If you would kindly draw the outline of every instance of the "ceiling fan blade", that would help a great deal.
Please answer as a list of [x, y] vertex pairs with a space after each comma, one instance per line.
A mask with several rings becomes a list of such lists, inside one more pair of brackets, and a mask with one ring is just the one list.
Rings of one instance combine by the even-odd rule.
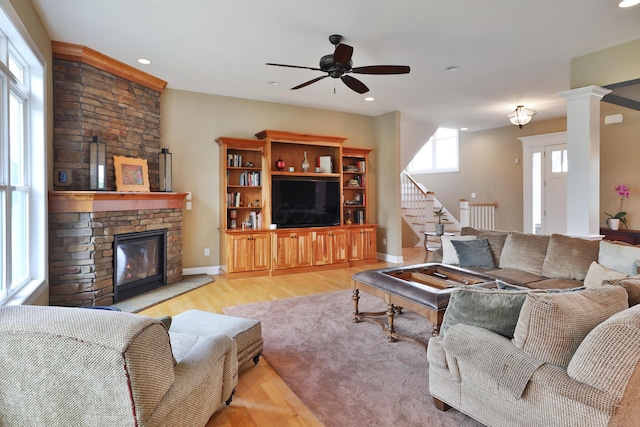
[[348, 75], [342, 75], [341, 79], [347, 86], [356, 92], [360, 94], [361, 94], [365, 93], [369, 91], [368, 87], [365, 84], [358, 80]]
[[327, 75], [323, 75], [323, 76], [316, 78], [301, 84], [295, 87], [291, 88], [291, 90], [294, 90], [299, 89], [314, 83], [327, 77], [329, 76]]
[[370, 66], [356, 67], [351, 70], [352, 73], [365, 74], [375, 74], [379, 75], [396, 74], [406, 74], [410, 72], [410, 66], [388, 65], [376, 65], [374, 66]]
[[343, 65], [347, 65], [350, 61], [353, 53], [353, 47], [345, 44], [338, 44], [334, 52], [334, 63], [339, 63]]
[[307, 69], [317, 71], [323, 71], [319, 68], [318, 68], [302, 66], [289, 65], [272, 63], [266, 63], [265, 65], [275, 66], [284, 67], [294, 68]]

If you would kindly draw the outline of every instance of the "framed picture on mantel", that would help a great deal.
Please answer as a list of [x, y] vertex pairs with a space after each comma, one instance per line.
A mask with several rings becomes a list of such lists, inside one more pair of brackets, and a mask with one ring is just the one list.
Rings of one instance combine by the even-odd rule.
[[123, 192], [150, 192], [148, 169], [147, 159], [114, 156], [114, 162], [116, 186], [116, 191]]

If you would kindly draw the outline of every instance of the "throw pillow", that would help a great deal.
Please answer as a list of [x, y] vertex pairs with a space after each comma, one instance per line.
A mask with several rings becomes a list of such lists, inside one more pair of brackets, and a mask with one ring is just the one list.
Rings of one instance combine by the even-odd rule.
[[492, 252], [494, 264], [497, 268], [501, 267], [499, 263], [504, 244], [509, 233], [506, 231], [492, 230], [476, 229], [472, 227], [462, 227], [460, 235], [464, 236], [469, 235], [473, 235], [479, 238], [487, 238], [491, 252]]
[[550, 236], [544, 235], [539, 235], [511, 232], [507, 238], [501, 254], [500, 263], [500, 268], [505, 269], [513, 269], [523, 271], [538, 276], [542, 276], [542, 268], [545, 258]]
[[633, 246], [628, 244], [614, 243], [606, 241], [600, 241], [600, 245], [598, 259], [599, 264], [610, 269], [623, 273], [629, 276], [633, 276], [637, 274], [637, 269], [636, 260], [640, 259], [640, 247]]
[[442, 256], [442, 263], [450, 265], [458, 265], [459, 261], [457, 253], [451, 242], [452, 240], [461, 241], [465, 241], [474, 240], [478, 238], [475, 236], [441, 236]]
[[465, 288], [457, 288], [452, 291], [440, 330], [440, 335], [444, 336], [448, 328], [459, 323], [481, 327], [492, 331], [508, 338], [512, 338], [521, 308], [529, 291], [511, 291], [492, 289], [463, 287]]
[[542, 276], [549, 278], [556, 278], [569, 279], [583, 281], [592, 261], [598, 260], [599, 246], [600, 240], [590, 240], [579, 238], [571, 237], [559, 234], [552, 234], [548, 246], [544, 262], [542, 268]]
[[579, 345], [590, 331], [597, 325], [614, 314], [628, 308], [627, 293], [622, 287], [614, 286], [602, 286], [597, 288], [587, 289], [574, 292], [552, 293], [528, 293], [521, 310], [514, 333], [513, 343], [532, 357], [548, 363], [566, 368]]
[[627, 274], [621, 273], [603, 266], [594, 261], [593, 261], [590, 266], [585, 279], [584, 284], [586, 288], [591, 288], [598, 287], [602, 285], [603, 281], [616, 280], [628, 277]]
[[466, 241], [450, 240], [456, 251], [459, 261], [459, 266], [463, 268], [476, 268], [495, 269], [495, 266], [487, 238], [482, 238], [480, 239]]

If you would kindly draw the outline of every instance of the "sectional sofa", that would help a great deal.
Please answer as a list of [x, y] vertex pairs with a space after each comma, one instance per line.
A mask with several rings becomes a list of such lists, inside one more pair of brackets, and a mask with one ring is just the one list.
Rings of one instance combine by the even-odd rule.
[[453, 407], [489, 426], [517, 427], [522, 426], [636, 426], [640, 417], [640, 278], [636, 276], [640, 247], [611, 242], [574, 238], [562, 235], [544, 236], [464, 228], [461, 237], [443, 241], [443, 249], [435, 254], [435, 261], [454, 264], [497, 277], [500, 289], [459, 288], [452, 292], [439, 336], [430, 339], [427, 354], [429, 365], [429, 389], [437, 407], [442, 410]]

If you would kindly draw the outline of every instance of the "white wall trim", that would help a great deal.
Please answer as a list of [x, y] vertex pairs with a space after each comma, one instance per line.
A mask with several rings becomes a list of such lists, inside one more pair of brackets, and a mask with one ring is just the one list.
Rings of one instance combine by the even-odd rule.
[[183, 268], [182, 272], [183, 276], [196, 275], [204, 274], [211, 275], [215, 275], [220, 274], [220, 266], [207, 266], [205, 267], [187, 268]]
[[402, 264], [404, 263], [403, 258], [402, 256], [395, 256], [387, 254], [379, 253], [377, 253], [377, 259], [380, 260], [387, 262], [398, 264]]

